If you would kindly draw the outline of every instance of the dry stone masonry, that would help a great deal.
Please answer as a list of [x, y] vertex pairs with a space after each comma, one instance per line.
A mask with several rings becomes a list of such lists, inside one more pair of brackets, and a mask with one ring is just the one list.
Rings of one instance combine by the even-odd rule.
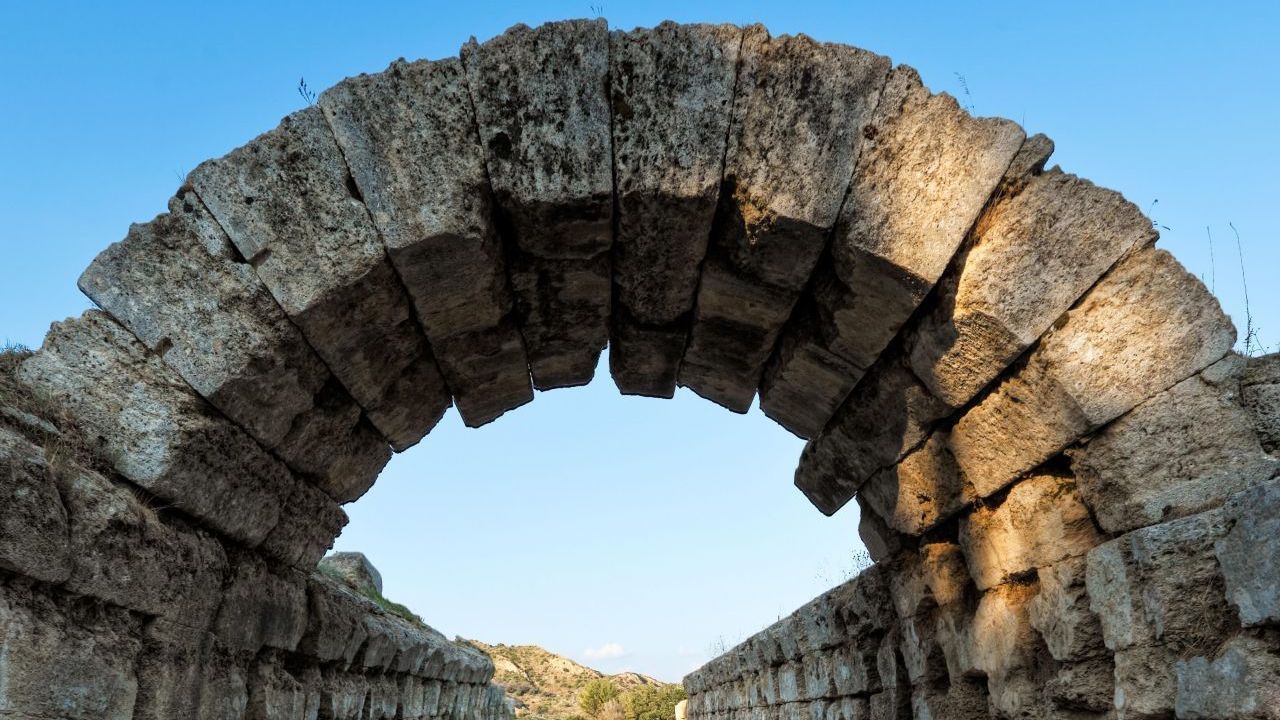
[[826, 515], [855, 500], [873, 566], [686, 677], [688, 720], [1280, 718], [1280, 358], [1234, 355], [1235, 330], [1205, 287], [1160, 248], [1150, 221], [1120, 195], [1046, 164], [1054, 144], [1005, 120], [971, 117], [953, 98], [928, 92], [914, 70], [864, 50], [729, 25], [675, 25], [620, 32], [595, 19], [517, 28], [441, 61], [395, 61], [385, 72], [346, 79], [266, 134], [194, 171], [157, 219], [133, 226], [86, 269], [79, 285], [99, 308], [55, 324], [37, 352], [0, 358], [0, 719], [506, 720], [511, 712], [486, 657], [379, 603], [380, 579], [362, 556], [322, 557], [392, 453], [419, 443], [452, 404], [468, 426], [487, 424], [547, 389], [588, 383], [607, 344], [613, 379], [622, 393], [670, 398], [680, 385], [739, 413], [754, 404], [806, 442], [793, 482]]

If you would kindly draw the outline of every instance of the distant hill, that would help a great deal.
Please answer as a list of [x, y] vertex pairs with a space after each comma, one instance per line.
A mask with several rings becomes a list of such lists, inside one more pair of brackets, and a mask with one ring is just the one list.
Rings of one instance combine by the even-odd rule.
[[537, 646], [523, 645], [489, 645], [478, 641], [459, 639], [490, 655], [495, 665], [495, 682], [504, 686], [508, 695], [517, 701], [516, 716], [533, 720], [561, 720], [582, 714], [578, 705], [578, 693], [587, 682], [598, 678], [610, 678], [621, 692], [640, 686], [663, 686], [667, 684], [651, 677], [632, 672], [607, 675]]

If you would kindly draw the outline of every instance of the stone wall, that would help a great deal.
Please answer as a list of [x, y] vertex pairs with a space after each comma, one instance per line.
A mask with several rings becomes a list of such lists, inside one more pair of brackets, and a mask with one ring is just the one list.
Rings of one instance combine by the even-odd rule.
[[468, 426], [490, 422], [546, 389], [588, 383], [605, 345], [621, 392], [670, 398], [679, 385], [739, 413], [753, 404], [807, 442], [794, 483], [827, 515], [857, 498], [866, 543], [881, 566], [825, 601], [822, 618], [779, 626], [775, 647], [742, 649], [691, 678], [691, 713], [914, 711], [920, 717], [983, 715], [1268, 716], [1274, 667], [1275, 471], [1280, 379], [1274, 359], [1246, 362], [1230, 354], [1236, 332], [1206, 288], [1160, 249], [1151, 221], [1120, 195], [1046, 164], [1054, 144], [1003, 119], [970, 117], [951, 96], [930, 93], [914, 70], [867, 51], [749, 27], [668, 24], [624, 33], [598, 20], [520, 26], [441, 61], [394, 62], [385, 72], [347, 79], [245, 146], [196, 167], [162, 213], [98, 255], [79, 282], [98, 308], [54, 325], [41, 348], [2, 377], [4, 503], [0, 503], [3, 651], [0, 655], [0, 714], [10, 717], [498, 717], [486, 662], [311, 575], [317, 563], [392, 454], [420, 443], [452, 404]]
[[[861, 533], [878, 560], [872, 568], [812, 601], [686, 677], [690, 718], [708, 720], [886, 720], [902, 718], [1280, 718], [1280, 458], [1264, 451], [1273, 414], [1255, 401], [1273, 388], [1280, 355], [1249, 359], [1231, 355], [1143, 403], [995, 492], [982, 497], [969, 483], [938, 483], [941, 472], [955, 472], [955, 461], [933, 464], [928, 471], [898, 471], [909, 478], [890, 499], [863, 499]], [[962, 501], [938, 502], [943, 493], [961, 493]]]

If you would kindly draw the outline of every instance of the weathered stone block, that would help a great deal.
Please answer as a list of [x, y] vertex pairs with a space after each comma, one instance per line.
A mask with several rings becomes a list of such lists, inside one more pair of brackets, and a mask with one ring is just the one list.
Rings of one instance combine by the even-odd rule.
[[41, 350], [23, 363], [18, 378], [28, 386], [47, 395], [73, 415], [82, 433], [124, 477], [214, 529], [251, 546], [259, 545], [281, 517], [281, 501], [298, 483], [286, 467], [194, 393], [172, 370], [153, 356], [123, 328], [100, 312], [90, 310], [80, 318], [53, 324]]
[[1215, 544], [1215, 553], [1225, 581], [1227, 598], [1236, 609], [1241, 623], [1246, 626], [1280, 624], [1280, 481], [1274, 481], [1244, 491], [1231, 498], [1222, 511], [1229, 530]]
[[876, 474], [863, 487], [859, 497], [895, 531], [909, 535], [920, 535], [943, 520], [956, 514], [975, 497], [971, 485], [967, 480], [947, 445], [948, 435], [943, 431], [934, 435], [919, 449], [909, 454], [898, 463]]
[[212, 630], [218, 640], [232, 650], [255, 653], [265, 647], [291, 651], [296, 649], [307, 628], [307, 595], [302, 576], [294, 572], [274, 570], [253, 553], [241, 553], [232, 558], [223, 594], [223, 600]]
[[517, 312], [535, 386], [541, 389], [585, 384], [591, 379], [600, 352], [607, 342], [610, 301], [610, 249], [612, 241], [613, 193], [608, 83], [609, 33], [603, 20], [548, 23], [533, 30], [521, 24], [480, 45], [473, 40], [462, 48], [461, 54], [495, 198], [509, 228], [508, 259]]
[[1185, 649], [1208, 647], [1221, 640], [1233, 622], [1225, 597], [1224, 584], [1214, 553], [1214, 542], [1226, 532], [1221, 511], [1213, 511], [1134, 531], [1095, 548], [1089, 553], [1086, 580], [1091, 609], [1099, 616], [1106, 646], [1113, 650], [1160, 645], [1168, 646], [1174, 654]]
[[170, 202], [170, 212], [148, 223], [132, 226], [126, 238], [101, 253], [79, 279], [80, 289], [127, 328], [209, 402], [299, 472], [309, 476], [339, 501], [354, 500], [369, 487], [391, 454], [388, 446], [362, 418], [360, 409], [335, 380], [253, 270], [240, 256], [194, 192], [184, 188]]
[[827, 235], [834, 224], [889, 69], [889, 59], [849, 47], [818, 43], [804, 36], [769, 37], [763, 28], [751, 27], [744, 36], [718, 216], [708, 254], [709, 266], [730, 277], [708, 284], [706, 268], [699, 288], [692, 330], [680, 376], [681, 384], [738, 413], [750, 407], [763, 369], [785, 321], [827, 243]]
[[1037, 473], [1013, 485], [1001, 505], [979, 507], [960, 520], [959, 541], [964, 550], [970, 572], [978, 588], [984, 590], [1023, 575], [1036, 568], [1048, 566], [1068, 558], [1083, 556], [1104, 539], [1095, 526], [1087, 508], [1081, 501], [1072, 477]]
[[[972, 119], [950, 95], [931, 95], [912, 68], [898, 67], [889, 77], [869, 124], [831, 242], [832, 276], [816, 284], [813, 307], [821, 332], [807, 334], [803, 344], [819, 346], [858, 370], [868, 369], [936, 283], [1022, 145], [1025, 135], [1015, 123], [1002, 119]], [[803, 438], [816, 436], [855, 383], [860, 373], [833, 380], [829, 374], [812, 375], [799, 368], [788, 368], [790, 357], [774, 356], [778, 368], [767, 375], [787, 380], [761, 386], [761, 409]], [[790, 389], [804, 387], [808, 397], [820, 382], [824, 392], [821, 401], [797, 405], [786, 401]]]
[[1020, 193], [998, 201], [975, 228], [973, 241], [958, 264], [958, 273], [943, 283], [937, 305], [919, 323], [909, 344], [910, 365], [934, 396], [956, 408], [963, 407], [1045, 332], [1124, 254], [1155, 242], [1156, 233], [1138, 208], [1118, 194], [1056, 169], [1030, 179]]
[[1232, 720], [1250, 718], [1273, 720], [1280, 717], [1280, 659], [1277, 655], [1278, 639], [1275, 635], [1257, 636], [1242, 634], [1232, 639], [1213, 657], [1199, 656], [1176, 662], [1177, 693], [1174, 709], [1178, 718]]
[[512, 300], [506, 277], [500, 239], [495, 231], [484, 153], [476, 135], [475, 121], [461, 62], [453, 58], [439, 61], [395, 62], [382, 73], [349, 78], [322, 94], [318, 102], [334, 132], [365, 204], [385, 243], [390, 260], [407, 289], [465, 424], [478, 426], [533, 398], [522, 341], [511, 317]]
[[1087, 562], [1086, 557], [1074, 557], [1038, 570], [1039, 590], [1028, 606], [1030, 624], [1039, 632], [1053, 658], [1063, 662], [1076, 661], [1107, 654], [1098, 617], [1091, 609], [1085, 581]]
[[197, 194], [303, 335], [395, 449], [402, 450], [418, 442], [449, 408], [450, 398], [430, 349], [417, 324], [409, 300], [388, 259], [383, 245], [320, 108], [310, 107], [286, 117], [280, 126], [219, 159], [204, 162], [188, 177]]
[[1272, 454], [1280, 454], [1280, 352], [1265, 356], [1250, 358], [1242, 381], [1242, 401], [1253, 413], [1256, 428], [1264, 448]]
[[327, 495], [309, 484], [300, 482], [294, 484], [292, 492], [284, 502], [279, 521], [261, 544], [262, 551], [291, 566], [306, 571], [314, 568], [330, 547], [348, 521], [345, 511]]
[[610, 89], [614, 170], [617, 200], [617, 235], [613, 251], [613, 280], [617, 300], [611, 330], [610, 369], [619, 388], [623, 393], [670, 397], [674, 394], [678, 366], [684, 350], [700, 265], [706, 251], [719, 192], [743, 30], [729, 25], [682, 25], [666, 22], [656, 28], [610, 33]]
[[1104, 530], [1118, 533], [1200, 512], [1218, 506], [1230, 495], [1280, 473], [1280, 460], [1267, 455], [1259, 444], [1250, 416], [1239, 403], [1239, 376], [1245, 360], [1233, 355], [1146, 401], [1099, 432], [1087, 442], [1069, 451], [1083, 498], [1090, 505]]
[[1236, 339], [1233, 326], [1205, 287], [1164, 250], [1145, 249], [1127, 257], [1093, 288], [1054, 332], [1045, 338], [1025, 363], [957, 422], [949, 443], [960, 465], [980, 496], [986, 496], [1057, 453], [1087, 433], [1125, 413], [1138, 404], [1224, 357]]
[[320, 706], [320, 694], [318, 689], [309, 690], [278, 663], [270, 661], [259, 661], [248, 677], [248, 703], [245, 715], [246, 720], [305, 720], [316, 717]]
[[0, 586], [0, 718], [62, 718], [68, 720], [132, 720], [138, 691], [134, 663], [141, 647], [139, 621], [123, 610], [104, 606], [90, 607], [44, 596], [36, 589], [10, 581]]
[[50, 583], [61, 583], [71, 575], [72, 567], [68, 537], [68, 513], [62, 502], [45, 451], [4, 426], [0, 426], [0, 507], [4, 508], [0, 515], [0, 568]]
[[881, 359], [866, 375], [820, 434], [806, 444], [795, 474], [795, 484], [819, 510], [828, 515], [833, 514], [849, 500], [863, 484], [877, 472], [893, 465], [927, 438], [929, 425], [949, 412], [947, 407], [932, 397], [911, 371], [892, 359]]
[[363, 713], [369, 692], [368, 683], [364, 676], [334, 671], [326, 668], [322, 673], [320, 696], [320, 717], [336, 720], [363, 720]]

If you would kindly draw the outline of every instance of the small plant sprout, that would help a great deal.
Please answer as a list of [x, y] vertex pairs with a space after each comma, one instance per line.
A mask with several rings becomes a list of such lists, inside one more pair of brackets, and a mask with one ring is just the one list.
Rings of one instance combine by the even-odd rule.
[[1206, 231], [1208, 242], [1210, 265], [1210, 290], [1211, 294], [1216, 294], [1216, 267], [1212, 234], [1210, 227], [1206, 224]]
[[1266, 351], [1259, 339], [1259, 329], [1254, 325], [1252, 316], [1248, 290], [1246, 268], [1240, 235], [1232, 222], [1227, 222], [1235, 237], [1241, 272], [1241, 278], [1245, 307], [1245, 334], [1243, 339], [1244, 347], [1244, 354], [1248, 356], [1262, 355]]
[[599, 18], [603, 16], [604, 10], [604, 6], [601, 4], [593, 4], [588, 6], [590, 11], [594, 17]]
[[954, 72], [955, 76], [959, 82], [964, 98], [964, 102], [962, 106], [968, 113], [974, 113], [973, 99], [965, 75], [959, 72]]
[[1159, 201], [1158, 198], [1152, 200], [1145, 214], [1151, 219], [1152, 228], [1157, 230], [1172, 231], [1172, 228], [1157, 222], [1154, 217], [1154, 210]]
[[308, 106], [314, 105], [316, 98], [316, 94], [309, 87], [304, 77], [299, 80], [297, 88], [298, 94], [307, 102]]

